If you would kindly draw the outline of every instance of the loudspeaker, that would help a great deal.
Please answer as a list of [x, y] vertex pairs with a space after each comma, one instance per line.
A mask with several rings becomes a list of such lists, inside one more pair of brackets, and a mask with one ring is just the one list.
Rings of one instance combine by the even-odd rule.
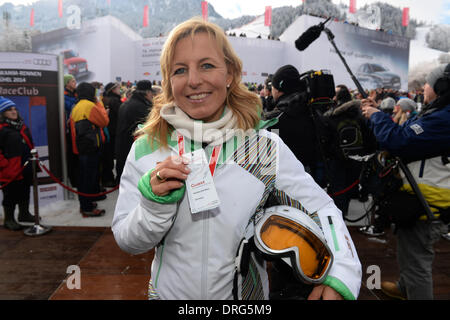
[[433, 87], [434, 92], [439, 96], [441, 96], [450, 90], [450, 64], [448, 64], [445, 69], [444, 72], [443, 77], [439, 78], [438, 78]]

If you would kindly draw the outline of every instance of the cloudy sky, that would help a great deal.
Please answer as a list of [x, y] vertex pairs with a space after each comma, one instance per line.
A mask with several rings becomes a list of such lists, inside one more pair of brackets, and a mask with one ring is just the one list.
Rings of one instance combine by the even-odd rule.
[[[400, 8], [406, 7], [410, 7], [410, 17], [422, 21], [438, 23], [450, 24], [450, 0], [361, 0], [356, 0], [357, 8], [364, 6], [366, 4], [374, 3], [380, 1], [387, 3]], [[244, 15], [258, 15], [263, 14], [266, 6], [278, 7], [287, 5], [296, 6], [302, 3], [302, 0], [209, 0], [219, 14], [227, 18], [235, 18]], [[6, 2], [11, 2], [15, 4], [30, 4], [37, 0], [0, 0], [0, 5]], [[348, 5], [350, 0], [332, 0], [335, 4], [343, 3]], [[306, 0], [306, 6], [309, 1], [315, 0]]]

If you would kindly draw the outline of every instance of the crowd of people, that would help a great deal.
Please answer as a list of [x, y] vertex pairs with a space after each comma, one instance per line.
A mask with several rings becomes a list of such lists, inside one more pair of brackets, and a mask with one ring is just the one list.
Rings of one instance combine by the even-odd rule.
[[[449, 121], [450, 101], [450, 64], [440, 66], [429, 73], [423, 88], [408, 92], [382, 88], [362, 93], [356, 91], [352, 92], [344, 85], [337, 85], [333, 94], [325, 97], [325, 110], [321, 110], [311, 102], [294, 98], [297, 93], [306, 91], [299, 81], [299, 74], [296, 68], [290, 65], [282, 67], [269, 77], [260, 93], [266, 118], [277, 118], [280, 135], [316, 181], [330, 190], [332, 198], [345, 217], [347, 213], [349, 202], [354, 193], [344, 188], [357, 179], [362, 179], [365, 165], [351, 157], [339, 157], [332, 139], [326, 140], [327, 135], [338, 135], [335, 116], [345, 113], [347, 120], [357, 120], [361, 129], [362, 140], [368, 141], [363, 155], [374, 154], [372, 164], [387, 160], [378, 156], [387, 151], [393, 159], [407, 164], [405, 169], [395, 172], [404, 176], [392, 177], [399, 183], [387, 185], [375, 182], [376, 190], [371, 190], [374, 201], [378, 200], [378, 218], [375, 224], [359, 229], [372, 237], [384, 234], [383, 228], [393, 223], [398, 241], [398, 258], [400, 277], [396, 283], [386, 281], [381, 284], [382, 291], [392, 297], [402, 299], [433, 299], [432, 264], [434, 255], [433, 244], [442, 236], [449, 240], [450, 204], [450, 171], [449, 167], [450, 133]], [[362, 193], [366, 186], [360, 183], [360, 194], [355, 196], [367, 202], [367, 194]], [[434, 209], [427, 216], [427, 206]], [[378, 181], [382, 176], [374, 172]], [[421, 201], [420, 197], [424, 198], [427, 205]], [[411, 172], [407, 180], [407, 169]], [[345, 192], [336, 194], [337, 189]], [[325, 149], [332, 150], [331, 155]]]
[[[448, 157], [450, 148], [450, 65], [439, 67], [430, 72], [423, 87], [411, 93], [382, 88], [362, 93], [350, 90], [344, 85], [326, 87], [321, 96], [308, 96], [312, 91], [293, 65], [282, 66], [266, 79], [265, 84], [242, 83], [242, 64], [222, 30], [213, 23], [191, 18], [173, 29], [161, 54], [162, 82], [141, 81], [124, 83], [77, 82], [71, 74], [64, 75], [67, 157], [70, 182], [79, 192], [80, 215], [97, 218], [106, 212], [97, 205], [107, 196], [90, 197], [83, 194], [98, 194], [108, 188], [121, 185], [111, 228], [117, 243], [125, 251], [136, 255], [155, 248], [149, 291], [149, 299], [230, 299], [234, 296], [251, 299], [274, 297], [269, 290], [269, 276], [272, 288], [289, 287], [297, 298], [300, 292], [308, 299], [357, 299], [361, 285], [362, 269], [356, 250], [345, 223], [351, 198], [367, 201], [370, 194], [375, 200], [379, 196], [361, 182], [368, 163], [382, 162], [378, 156], [386, 151], [391, 158], [405, 163], [425, 200], [432, 209], [432, 218], [423, 214], [427, 209], [420, 201], [413, 181], [403, 178], [400, 186], [384, 198], [392, 210], [379, 211], [383, 223], [361, 229], [365, 234], [381, 235], [387, 221], [395, 223], [398, 242], [399, 281], [395, 283], [382, 282], [382, 290], [390, 296], [405, 299], [433, 299], [432, 280], [433, 243], [448, 232], [450, 216], [450, 174]], [[267, 260], [252, 246], [239, 268], [235, 269], [236, 253], [242, 244], [255, 237], [259, 219], [268, 208], [292, 207], [318, 225], [325, 240], [315, 239], [316, 244], [333, 256], [333, 263], [319, 271], [324, 280], [318, 283], [311, 280], [298, 257], [291, 258], [291, 271], [287, 273], [285, 260], [272, 260], [272, 270], [267, 274]], [[0, 96], [0, 180], [4, 196], [5, 228], [18, 231], [22, 227], [14, 220], [14, 207], [19, 205], [19, 223], [35, 219], [28, 211], [29, 196], [30, 174], [28, 169], [21, 171], [33, 147], [32, 138], [11, 100]], [[196, 167], [195, 158], [209, 159], [209, 165]], [[250, 268], [253, 282], [241, 271]], [[298, 277], [315, 284], [306, 287]], [[359, 180], [360, 187], [351, 184]]]
[[[154, 82], [144, 80], [136, 82], [111, 82], [104, 85], [99, 82], [78, 82], [73, 75], [67, 73], [64, 77], [64, 104], [67, 148], [66, 157], [70, 184], [79, 192], [80, 213], [85, 217], [103, 216], [105, 210], [98, 208], [97, 201], [105, 200], [107, 196], [101, 193], [118, 185], [126, 158], [133, 142], [133, 134], [139, 124], [144, 122], [152, 106], [153, 95], [161, 93], [161, 87]], [[8, 98], [0, 97], [0, 181], [3, 193], [4, 227], [10, 230], [19, 231], [29, 223], [35, 222], [34, 217], [28, 210], [29, 204], [29, 188], [32, 183], [31, 165], [26, 165], [31, 157], [31, 151], [34, 147], [32, 136], [19, 113], [14, 102]], [[15, 220], [14, 213], [17, 204], [19, 210], [18, 221]]]
[[[65, 107], [67, 123], [66, 129], [68, 145], [67, 156], [69, 167], [69, 175], [72, 185], [76, 187], [80, 193], [93, 194], [99, 194], [109, 188], [117, 186], [119, 182], [123, 167], [134, 138], [133, 134], [139, 124], [143, 123], [152, 107], [153, 96], [160, 93], [160, 87], [147, 80], [143, 80], [133, 83], [127, 83], [111, 82], [104, 85], [98, 82], [84, 82], [77, 84], [75, 78], [69, 74], [64, 76], [65, 94]], [[106, 199], [107, 195], [100, 195], [96, 197], [79, 195], [80, 213], [84, 216], [101, 216], [106, 212], [99, 208], [97, 202]]]

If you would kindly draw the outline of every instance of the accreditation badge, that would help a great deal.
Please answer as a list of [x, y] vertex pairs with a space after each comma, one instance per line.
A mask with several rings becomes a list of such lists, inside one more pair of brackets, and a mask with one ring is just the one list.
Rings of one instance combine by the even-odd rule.
[[213, 209], [218, 207], [220, 203], [215, 186], [210, 168], [211, 164], [207, 160], [205, 152], [203, 149], [199, 149], [193, 152], [183, 154], [182, 157], [189, 161], [189, 165], [188, 166], [191, 171], [186, 180], [186, 187], [191, 213], [194, 214], [204, 211]]

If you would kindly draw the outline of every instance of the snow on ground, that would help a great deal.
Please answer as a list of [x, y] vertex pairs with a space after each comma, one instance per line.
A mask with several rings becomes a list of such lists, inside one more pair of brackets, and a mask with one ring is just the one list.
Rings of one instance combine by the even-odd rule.
[[[97, 202], [100, 209], [105, 209], [105, 215], [98, 217], [89, 217], [85, 218], [80, 214], [78, 197], [72, 197], [72, 199], [55, 201], [43, 205], [39, 204], [39, 215], [41, 218], [40, 224], [44, 226], [75, 226], [110, 227], [113, 219], [115, 206], [119, 191], [117, 190], [107, 195], [107, 199]], [[4, 216], [3, 213], [3, 208], [0, 209], [0, 225], [3, 225]], [[34, 211], [33, 199], [31, 197], [29, 210], [33, 215]], [[17, 222], [18, 210], [16, 206], [15, 216]]]
[[437, 63], [437, 58], [444, 52], [439, 50], [432, 49], [427, 47], [426, 41], [425, 39], [430, 27], [417, 27], [416, 30], [416, 38], [411, 40], [410, 43], [409, 66], [409, 70], [413, 69], [413, 68], [422, 63], [434, 61]]
[[[41, 224], [51, 226], [87, 226], [110, 227], [113, 219], [116, 201], [119, 192], [117, 190], [107, 195], [107, 199], [97, 202], [99, 209], [105, 209], [105, 215], [98, 217], [89, 217], [85, 218], [80, 214], [78, 196], [70, 200], [63, 200], [51, 203], [39, 209], [39, 214], [42, 219]], [[30, 205], [30, 212], [33, 212], [34, 205]]]
[[252, 38], [256, 38], [260, 35], [263, 39], [267, 39], [270, 33], [270, 31], [269, 27], [264, 25], [264, 15], [260, 16], [259, 15], [256, 19], [249, 23], [239, 28], [228, 30], [227, 29], [227, 34], [234, 33], [238, 36], [242, 33], [246, 34], [247, 37]]

